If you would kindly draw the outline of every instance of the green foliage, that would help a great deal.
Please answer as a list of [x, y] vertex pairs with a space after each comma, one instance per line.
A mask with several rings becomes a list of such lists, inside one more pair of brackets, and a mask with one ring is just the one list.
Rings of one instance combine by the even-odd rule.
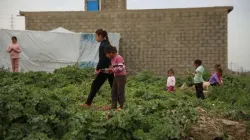
[[[130, 139], [180, 139], [187, 136], [188, 128], [191, 123], [195, 122], [197, 116], [192, 104], [186, 104], [186, 98], [179, 100], [175, 95], [171, 95], [159, 88], [165, 85], [164, 79], [156, 77], [150, 72], [146, 72], [139, 74], [133, 78], [129, 78], [127, 85], [127, 105], [123, 111], [117, 112], [115, 111], [111, 112], [112, 119], [106, 120], [106, 112], [83, 108], [79, 106], [87, 97], [93, 77], [93, 69], [87, 69], [81, 70], [75, 66], [69, 67], [57, 70], [53, 73], [38, 72], [18, 73], [10, 73], [6, 71], [0, 71], [1, 80], [0, 85], [0, 139], [7, 140], [25, 140], [29, 139], [40, 140], [52, 140], [99, 139], [125, 140]], [[95, 106], [110, 105], [110, 90], [107, 84], [101, 90], [95, 100]]]
[[217, 87], [212, 88], [211, 93], [208, 98], [212, 101], [218, 101], [223, 102], [227, 105], [223, 107], [223, 111], [225, 112], [225, 116], [236, 120], [245, 120], [250, 121], [250, 113], [249, 109], [250, 105], [250, 87], [247, 82], [243, 81], [241, 77], [225, 76], [224, 75], [223, 82], [223, 86]]
[[[92, 69], [80, 69], [75, 66], [59, 69], [52, 73], [39, 72], [17, 73], [11, 73], [0, 69], [0, 140], [7, 140], [86, 140], [104, 140], [108, 139], [115, 140], [148, 140], [165, 140], [167, 139], [172, 140], [185, 139], [188, 135], [190, 129], [190, 125], [196, 121], [198, 116], [195, 108], [200, 106], [208, 110], [221, 111], [224, 115], [234, 119], [243, 119], [247, 120], [249, 113], [249, 93], [249, 86], [242, 83], [239, 78], [225, 77], [224, 81], [225, 85], [219, 88], [213, 88], [212, 93], [209, 97], [206, 102], [197, 100], [193, 93], [189, 93], [178, 91], [174, 94], [170, 94], [161, 89], [165, 86], [165, 79], [154, 76], [152, 72], [143, 72], [134, 77], [129, 77], [127, 82], [126, 95], [126, 107], [121, 111], [110, 111], [111, 119], [106, 119], [106, 111], [83, 108], [79, 105], [85, 101], [88, 95], [94, 74]], [[105, 84], [96, 97], [94, 101], [94, 106], [101, 106], [110, 105], [110, 89], [108, 84]]]
[[209, 81], [210, 77], [211, 77], [211, 73], [210, 72], [205, 70], [203, 74], [203, 78], [205, 81]]
[[181, 87], [183, 85], [184, 81], [185, 80], [183, 80], [179, 77], [178, 76], [174, 78], [176, 78], [176, 87]]

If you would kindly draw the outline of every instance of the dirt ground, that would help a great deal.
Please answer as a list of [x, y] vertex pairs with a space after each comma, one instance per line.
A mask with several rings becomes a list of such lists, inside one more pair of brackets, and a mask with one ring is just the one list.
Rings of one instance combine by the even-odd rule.
[[197, 108], [197, 111], [199, 115], [199, 118], [196, 124], [192, 125], [190, 133], [190, 136], [192, 140], [239, 140], [250, 140], [250, 136], [248, 132], [247, 133], [246, 125], [243, 123], [245, 122], [239, 122], [231, 121], [226, 119], [220, 118], [217, 117], [219, 116], [212, 116], [206, 112], [206, 111], [201, 108]]

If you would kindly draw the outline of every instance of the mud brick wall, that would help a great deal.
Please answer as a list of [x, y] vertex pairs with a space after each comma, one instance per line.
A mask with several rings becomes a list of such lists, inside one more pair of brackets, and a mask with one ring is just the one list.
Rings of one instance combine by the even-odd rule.
[[166, 75], [168, 69], [173, 68], [177, 74], [182, 74], [188, 69], [192, 69], [193, 60], [198, 59], [202, 60], [207, 70], [212, 70], [214, 64], [218, 63], [222, 64], [224, 68], [227, 68], [228, 62], [227, 31], [228, 12], [232, 11], [232, 7], [210, 7], [212, 8], [172, 9], [144, 10], [107, 10], [95, 12], [21, 12], [20, 14], [26, 16], [26, 30], [37, 30], [48, 31], [58, 27], [62, 27], [77, 32], [87, 32], [92, 33], [99, 28], [103, 28], [111, 32], [121, 33], [120, 48], [120, 53], [125, 59], [126, 64], [130, 73], [134, 73], [146, 70], [150, 70], [160, 75]]

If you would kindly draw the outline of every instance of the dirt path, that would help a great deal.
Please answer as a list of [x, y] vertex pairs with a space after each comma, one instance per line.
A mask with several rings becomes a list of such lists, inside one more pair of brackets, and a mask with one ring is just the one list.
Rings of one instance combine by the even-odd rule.
[[247, 132], [246, 126], [245, 124], [241, 122], [237, 122], [224, 119], [216, 117], [214, 117], [210, 115], [204, 110], [201, 108], [197, 108], [198, 114], [199, 114], [199, 118], [196, 124], [192, 125], [190, 132], [191, 139], [196, 140], [214, 140], [216, 137], [219, 140], [222, 138], [230, 140], [250, 140], [250, 136]]

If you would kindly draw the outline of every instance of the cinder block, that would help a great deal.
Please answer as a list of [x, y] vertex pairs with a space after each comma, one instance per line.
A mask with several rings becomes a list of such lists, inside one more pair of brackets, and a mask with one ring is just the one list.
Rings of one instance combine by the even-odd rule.
[[[208, 69], [213, 67], [213, 63], [221, 63], [227, 67], [227, 12], [220, 9], [198, 9], [158, 10], [131, 10], [127, 11], [123, 10], [114, 12], [114, 10], [125, 8], [122, 0], [112, 6], [113, 11], [107, 6], [100, 12], [44, 12], [40, 13], [36, 12], [30, 13], [26, 15], [26, 29], [31, 30], [43, 30], [47, 31], [60, 26], [79, 32], [93, 32], [99, 28], [103, 28], [111, 32], [121, 33], [120, 50], [126, 61], [127, 66], [134, 71], [139, 71], [145, 68], [152, 70], [157, 74], [163, 74], [162, 70], [169, 66], [178, 72], [190, 68], [194, 59], [204, 59], [204, 65], [208, 65]], [[113, 2], [115, 0], [105, 0], [104, 6]], [[137, 66], [137, 62], [142, 64]], [[217, 48], [221, 48], [219, 52]]]

